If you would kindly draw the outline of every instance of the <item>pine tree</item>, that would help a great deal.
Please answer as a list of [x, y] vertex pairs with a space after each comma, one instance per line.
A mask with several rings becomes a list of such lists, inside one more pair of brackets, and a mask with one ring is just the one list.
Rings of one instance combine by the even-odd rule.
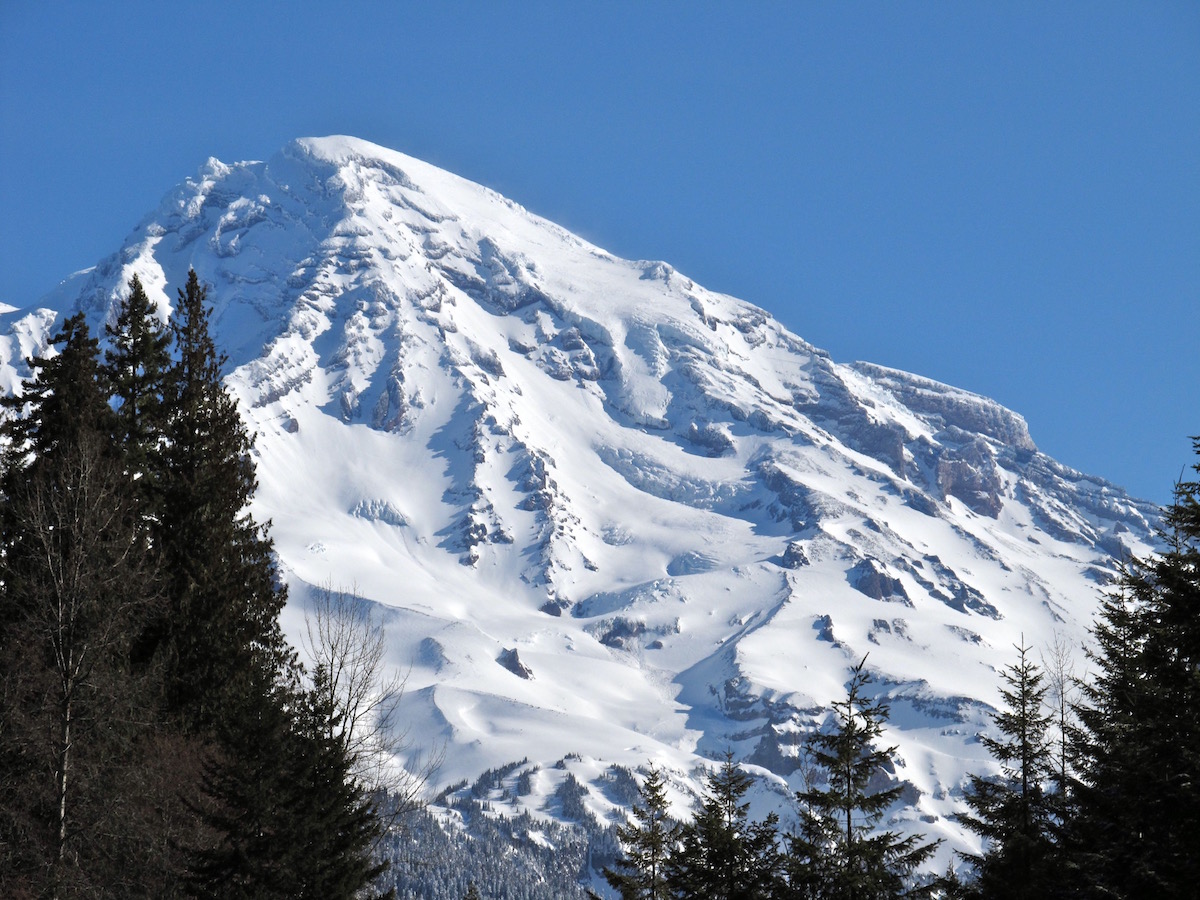
[[634, 821], [617, 826], [617, 835], [623, 850], [623, 856], [616, 864], [618, 871], [606, 869], [604, 875], [610, 886], [617, 890], [623, 900], [665, 900], [669, 896], [666, 880], [665, 865], [676, 839], [678, 825], [670, 818], [662, 773], [656, 768], [651, 768], [640, 791], [641, 803], [635, 805], [632, 811]]
[[1067, 823], [1066, 843], [1083, 896], [1112, 897], [1193, 897], [1200, 878], [1200, 748], [1200, 481], [1181, 481], [1176, 487], [1173, 505], [1166, 511], [1162, 554], [1129, 563], [1118, 591], [1104, 601], [1094, 630], [1096, 678], [1083, 688], [1077, 753], [1080, 773], [1074, 788], [1073, 818]]
[[158, 317], [155, 303], [147, 296], [138, 276], [134, 274], [129, 283], [129, 293], [120, 303], [115, 322], [105, 326], [110, 345], [106, 350], [102, 373], [117, 413], [119, 438], [122, 446], [126, 470], [136, 482], [142, 517], [155, 516], [164, 474], [165, 409], [164, 399], [171, 362], [169, 354], [171, 334]]
[[294, 725], [299, 688], [294, 671], [282, 672], [267, 656], [257, 656], [240, 680], [246, 694], [213, 726], [218, 748], [206, 763], [198, 809], [217, 840], [193, 849], [189, 887], [194, 897], [223, 897], [229, 900], [260, 900], [304, 897], [299, 869], [310, 863], [297, 810], [304, 780], [295, 778], [305, 767], [299, 764]]
[[301, 833], [299, 838], [306, 851], [296, 873], [302, 897], [345, 900], [362, 897], [385, 871], [388, 865], [376, 861], [372, 856], [381, 833], [381, 824], [365, 791], [353, 774], [354, 761], [348, 732], [341, 727], [341, 715], [328, 685], [329, 673], [319, 664], [313, 674], [313, 684], [302, 699], [297, 727], [298, 764], [294, 768], [301, 777], [296, 783], [302, 787], [295, 809]]
[[772, 897], [780, 885], [780, 861], [777, 844], [777, 818], [773, 812], [763, 822], [752, 822], [748, 816], [749, 804], [742, 801], [753, 780], [733, 763], [731, 753], [727, 753], [724, 762], [707, 776], [703, 804], [695, 820], [680, 828], [678, 845], [669, 856], [666, 875], [671, 896], [683, 900], [758, 900]]
[[881, 700], [868, 698], [863, 691], [870, 682], [864, 659], [852, 671], [846, 698], [833, 704], [838, 721], [833, 731], [814, 734], [808, 743], [811, 757], [828, 778], [826, 787], [812, 786], [797, 794], [802, 806], [801, 840], [793, 843], [789, 869], [793, 874], [793, 883], [804, 884], [809, 896], [862, 900], [930, 896], [934, 886], [913, 884], [912, 874], [934, 853], [938, 842], [922, 844], [916, 835], [902, 838], [895, 832], [876, 830], [886, 811], [898, 800], [904, 787], [900, 785], [872, 792], [871, 785], [880, 774], [886, 771], [895, 748], [880, 749], [876, 745], [890, 710]]
[[188, 731], [210, 736], [216, 749], [206, 768], [199, 810], [217, 840], [194, 849], [191, 888], [199, 896], [321, 898], [325, 900], [362, 896], [383, 869], [370, 858], [380, 825], [352, 769], [356, 762], [326, 670], [318, 666], [310, 692], [299, 689], [300, 668], [277, 623], [286, 594], [277, 581], [267, 529], [253, 522], [247, 508], [256, 486], [249, 437], [233, 401], [221, 384], [222, 357], [210, 336], [206, 293], [193, 270], [179, 298], [172, 323], [179, 357], [167, 379], [166, 467], [158, 541], [169, 575], [170, 614], [164, 624], [168, 708]]
[[1006, 706], [992, 717], [1000, 736], [981, 735], [982, 743], [1003, 768], [999, 778], [971, 777], [965, 800], [971, 812], [957, 815], [957, 820], [986, 840], [982, 854], [961, 854], [975, 868], [976, 880], [972, 890], [986, 898], [1036, 898], [1060, 896], [1059, 867], [1054, 837], [1056, 804], [1054, 795], [1046, 789], [1056, 772], [1050, 742], [1052, 717], [1044, 707], [1046, 691], [1041, 670], [1028, 659], [1029, 647], [1017, 646], [1018, 661], [1001, 674], [1007, 687], [1000, 692]]
[[278, 616], [286, 601], [285, 589], [277, 583], [270, 539], [247, 511], [256, 486], [250, 439], [233, 400], [220, 382], [225, 357], [217, 352], [209, 330], [210, 311], [196, 273], [191, 270], [185, 290], [181, 288], [172, 323], [179, 357], [167, 379], [166, 480], [158, 540], [168, 578], [168, 611], [163, 624], [168, 707], [190, 730], [209, 731], [251, 688], [244, 681], [262, 662], [254, 657], [263, 651], [273, 655], [276, 669], [285, 668], [290, 653], [279, 629]]
[[82, 314], [69, 318], [51, 342], [59, 347], [58, 355], [29, 361], [36, 375], [22, 397], [7, 404], [14, 413], [2, 428], [8, 443], [2, 482], [4, 494], [0, 560], [0, 805], [0, 892], [13, 897], [25, 889], [60, 895], [128, 896], [147, 880], [143, 857], [126, 866], [112, 865], [145, 831], [145, 822], [121, 803], [138, 781], [139, 741], [147, 731], [137, 708], [143, 686], [127, 671], [129, 644], [152, 597], [151, 582], [131, 520], [132, 490], [120, 467], [112, 416], [99, 383], [97, 342], [91, 338]]

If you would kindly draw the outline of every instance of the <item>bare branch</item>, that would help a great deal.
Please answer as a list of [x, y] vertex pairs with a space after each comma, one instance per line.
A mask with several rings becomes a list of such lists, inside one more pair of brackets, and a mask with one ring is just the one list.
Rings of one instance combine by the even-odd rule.
[[439, 749], [424, 755], [414, 752], [407, 729], [401, 726], [398, 713], [408, 674], [390, 670], [386, 661], [386, 635], [375, 605], [360, 596], [355, 588], [344, 590], [325, 583], [313, 591], [305, 618], [304, 648], [314, 667], [321, 667], [327, 676], [323, 687], [329, 694], [323, 698], [336, 713], [329, 724], [330, 736], [339, 739], [347, 749], [354, 777], [375, 800], [376, 810], [389, 829], [409, 812], [424, 805], [425, 787], [440, 765], [443, 753]]

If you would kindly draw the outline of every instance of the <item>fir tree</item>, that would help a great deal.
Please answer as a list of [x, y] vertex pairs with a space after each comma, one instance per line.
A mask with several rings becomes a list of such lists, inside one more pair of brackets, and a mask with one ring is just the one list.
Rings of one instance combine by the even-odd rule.
[[303, 786], [295, 808], [305, 853], [296, 874], [301, 892], [296, 896], [339, 900], [363, 897], [388, 867], [372, 858], [382, 826], [364, 789], [353, 775], [354, 760], [349, 745], [349, 734], [341, 725], [341, 715], [328, 686], [329, 674], [322, 665], [314, 671], [312, 687], [304, 694], [297, 723], [298, 783]]
[[164, 622], [168, 708], [190, 729], [211, 730], [230, 709], [251, 691], [244, 681], [262, 663], [255, 654], [272, 653], [277, 670], [286, 666], [289, 653], [276, 620], [287, 599], [275, 576], [271, 542], [265, 529], [253, 521], [247, 509], [256, 487], [250, 439], [233, 400], [220, 382], [225, 357], [217, 352], [209, 330], [210, 311], [195, 271], [190, 271], [186, 289], [181, 289], [172, 324], [179, 355], [167, 382], [166, 482], [158, 539], [166, 572], [169, 609]]
[[216, 890], [228, 897], [299, 896], [294, 875], [303, 854], [295, 785], [303, 782], [304, 770], [295, 742], [299, 667], [278, 626], [278, 616], [287, 597], [276, 579], [270, 539], [246, 509], [256, 487], [249, 437], [234, 403], [220, 382], [224, 357], [218, 353], [209, 330], [210, 309], [195, 271], [190, 272], [186, 288], [180, 291], [172, 322], [179, 357], [167, 375], [163, 500], [155, 540], [165, 571], [166, 612], [158, 624], [160, 659], [164, 669], [164, 712], [188, 734], [203, 736], [214, 747], [204, 773], [203, 800], [196, 806], [213, 839], [192, 848], [192, 887], [202, 895]]
[[777, 844], [776, 816], [773, 812], [763, 822], [751, 822], [748, 816], [749, 804], [742, 801], [753, 780], [735, 765], [729, 752], [720, 767], [710, 772], [706, 780], [706, 796], [695, 820], [681, 827], [679, 844], [668, 857], [667, 880], [671, 896], [683, 900], [758, 900], [772, 897], [780, 885], [780, 862]]
[[[134, 505], [130, 512], [147, 554], [158, 552], [153, 543], [153, 528], [161, 516], [162, 494], [165, 482], [165, 395], [170, 364], [169, 350], [171, 334], [158, 318], [155, 305], [146, 294], [138, 276], [134, 275], [129, 284], [129, 294], [120, 302], [115, 322], [106, 325], [106, 333], [110, 341], [100, 373], [111, 404], [115, 409], [116, 436], [121, 448], [122, 465], [131, 486]], [[161, 609], [145, 621], [143, 631], [135, 637], [132, 655], [136, 666], [144, 668], [152, 662], [163, 641], [166, 632], [167, 610]]]
[[248, 433], [220, 379], [224, 357], [217, 352], [210, 333], [206, 294], [193, 270], [180, 295], [173, 322], [178, 358], [167, 381], [166, 478], [158, 541], [169, 573], [170, 614], [166, 623], [167, 706], [187, 730], [210, 736], [216, 749], [205, 771], [201, 814], [217, 840], [194, 850], [192, 888], [198, 894], [237, 897], [347, 898], [361, 896], [383, 869], [370, 859], [380, 826], [352, 768], [357, 761], [348, 744], [352, 730], [341, 727], [341, 710], [328, 683], [328, 671], [318, 666], [310, 692], [299, 689], [300, 667], [279, 628], [278, 617], [286, 596], [277, 582], [270, 539], [246, 510], [256, 486]]
[[[818, 816], [810, 803], [801, 802], [798, 829], [787, 836], [787, 851], [783, 863], [788, 886], [783, 895], [788, 900], [822, 900], [830, 895], [837, 878], [836, 860], [831, 848], [836, 846], [840, 825], [832, 816]], [[825, 773], [812, 760], [812, 749], [808, 746], [802, 755], [800, 770], [804, 783], [804, 790], [796, 794], [801, 800], [826, 779]]]
[[1200, 481], [1179, 482], [1161, 537], [1165, 550], [1160, 555], [1129, 563], [1118, 591], [1104, 602], [1094, 631], [1096, 678], [1082, 689], [1084, 698], [1077, 711], [1081, 726], [1077, 754], [1080, 773], [1074, 788], [1073, 816], [1067, 824], [1066, 842], [1082, 895], [1100, 897], [1194, 897], [1200, 878], [1200, 746]]
[[992, 717], [1000, 736], [981, 735], [981, 741], [1003, 768], [999, 778], [971, 777], [965, 800], [971, 812], [958, 815], [956, 819], [986, 840], [983, 854], [962, 854], [977, 872], [973, 892], [988, 898], [1036, 898], [1060, 896], [1061, 890], [1054, 837], [1056, 805], [1054, 795], [1045, 789], [1056, 773], [1049, 736], [1052, 718], [1043, 707], [1046, 693], [1041, 670], [1028, 659], [1029, 647], [1017, 646], [1018, 661], [1001, 674], [1007, 687], [1000, 692], [1006, 706]]
[[269, 658], [260, 655], [239, 681], [246, 694], [214, 725], [217, 748], [206, 764], [198, 810], [217, 839], [193, 850], [189, 886], [194, 897], [223, 897], [229, 900], [262, 900], [310, 896], [303, 893], [301, 869], [313, 863], [305, 858], [308, 850], [302, 838], [304, 832], [297, 810], [305, 784], [294, 776], [304, 773], [295, 739], [294, 718], [299, 689], [294, 670], [282, 673]]
[[606, 869], [604, 875], [610, 886], [617, 890], [623, 900], [665, 900], [669, 896], [666, 881], [666, 862], [674, 845], [679, 826], [670, 818], [662, 773], [656, 768], [651, 768], [640, 791], [641, 803], [635, 805], [632, 811], [634, 821], [617, 826], [617, 835], [622, 845], [623, 855], [616, 864], [618, 871]]
[[83, 312], [64, 320], [60, 332], [51, 338], [50, 344], [59, 348], [55, 355], [27, 360], [35, 375], [21, 395], [5, 397], [0, 403], [11, 412], [4, 425], [4, 476], [9, 488], [20, 479], [29, 479], [39, 469], [54, 470], [61, 455], [73, 452], [84, 435], [92, 435], [107, 442], [109, 451], [116, 447], [111, 442], [116, 422], [101, 390], [97, 340], [91, 336]]
[[166, 409], [164, 399], [171, 362], [169, 354], [171, 334], [158, 317], [155, 303], [147, 296], [138, 276], [134, 274], [129, 283], [129, 294], [120, 302], [115, 323], [105, 325], [110, 344], [106, 351], [102, 373], [115, 407], [126, 470], [135, 481], [143, 518], [156, 515], [163, 477]]
[[809, 743], [811, 757], [828, 778], [826, 787], [811, 786], [797, 795], [802, 804], [801, 840], [793, 842], [789, 869], [797, 886], [803, 885], [809, 896], [863, 900], [930, 896], [935, 887], [914, 885], [912, 875], [933, 853], [938, 842], [922, 844], [916, 835], [902, 838], [895, 832], [877, 830], [884, 813], [901, 797], [902, 785], [871, 791], [873, 780], [887, 770], [894, 748], [879, 749], [876, 745], [889, 709], [882, 701], [865, 696], [864, 689], [870, 682], [864, 659], [854, 668], [845, 700], [833, 703], [837, 721], [834, 731], [814, 734]]
[[281, 674], [266, 656], [249, 683], [252, 690], [239, 712], [246, 719], [232, 718], [220, 725], [220, 752], [210, 760], [204, 777], [202, 807], [205, 822], [220, 836], [218, 841], [193, 852], [190, 888], [198, 897], [261, 898], [290, 898], [294, 900], [346, 900], [394, 896], [369, 891], [388, 866], [372, 859], [381, 826], [366, 795], [350, 773], [351, 764], [344, 741], [336, 734], [335, 711], [325, 701], [327, 694], [320, 686], [325, 674], [317, 670], [314, 690], [302, 691], [295, 677], [297, 670]]
[[57, 895], [126, 896], [146, 888], [146, 860], [141, 857], [126, 867], [111, 863], [146, 833], [146, 823], [123, 800], [138, 782], [139, 742], [147, 729], [137, 710], [142, 686], [127, 670], [129, 643], [152, 597], [151, 581], [131, 521], [131, 485], [121, 472], [112, 415], [99, 384], [97, 342], [91, 338], [82, 315], [69, 318], [51, 342], [59, 347], [58, 355], [29, 361], [36, 377], [19, 400], [8, 402], [14, 416], [3, 427], [8, 442], [2, 483], [5, 497], [0, 558], [0, 796], [0, 892], [12, 897], [27, 889]]

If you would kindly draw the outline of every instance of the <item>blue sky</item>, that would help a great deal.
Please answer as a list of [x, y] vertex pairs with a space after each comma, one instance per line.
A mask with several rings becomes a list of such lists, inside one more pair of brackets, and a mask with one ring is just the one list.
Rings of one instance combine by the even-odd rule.
[[114, 250], [138, 220], [210, 155], [227, 161], [266, 158], [293, 137], [347, 132], [410, 153], [490, 186], [621, 256], [664, 259], [703, 285], [752, 301], [842, 362], [866, 358], [989, 395], [1024, 415], [1041, 450], [1161, 503], [1192, 457], [1188, 435], [1200, 433], [1200, 8], [1195, 2], [927, 3], [223, 3], [28, 3], [0, 0], [0, 301], [26, 306], [64, 277]]

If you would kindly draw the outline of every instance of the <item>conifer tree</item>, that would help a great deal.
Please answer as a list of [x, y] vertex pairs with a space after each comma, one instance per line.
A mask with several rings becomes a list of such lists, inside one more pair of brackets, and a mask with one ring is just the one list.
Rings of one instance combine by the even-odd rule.
[[146, 293], [138, 277], [134, 274], [129, 283], [129, 292], [119, 305], [115, 322], [105, 326], [109, 342], [102, 371], [109, 394], [114, 402], [126, 470], [135, 482], [143, 519], [156, 515], [164, 473], [165, 407], [164, 398], [171, 361], [169, 354], [171, 334], [158, 317], [156, 306]]
[[251, 669], [240, 677], [245, 695], [213, 725], [217, 748], [206, 764], [198, 810], [217, 839], [193, 849], [189, 885], [193, 897], [221, 897], [230, 900], [260, 900], [304, 897], [302, 869], [312, 863], [303, 839], [304, 831], [297, 811], [304, 785], [295, 735], [294, 716], [299, 688], [294, 671], [281, 671], [265, 656], [252, 657]]
[[210, 334], [206, 292], [193, 270], [179, 296], [172, 324], [179, 358], [168, 374], [164, 499], [157, 538], [169, 576], [170, 615], [164, 625], [168, 707], [185, 729], [211, 737], [216, 749], [206, 767], [199, 809], [217, 840], [194, 849], [191, 886], [198, 896], [319, 898], [329, 900], [362, 896], [384, 868], [371, 860], [380, 825], [352, 769], [357, 760], [347, 744], [354, 730], [340, 727], [340, 710], [326, 670], [318, 666], [310, 692], [299, 689], [301, 669], [277, 622], [286, 594], [277, 581], [269, 536], [251, 517], [247, 508], [256, 486], [249, 436], [220, 378], [224, 361]]
[[388, 867], [372, 857], [381, 826], [363, 789], [351, 774], [352, 761], [324, 683], [328, 676], [319, 666], [308, 691], [300, 689], [296, 668], [280, 674], [264, 656], [250, 683], [252, 689], [238, 716], [220, 723], [220, 752], [210, 760], [204, 776], [202, 805], [205, 819], [220, 840], [193, 853], [191, 888], [195, 896], [268, 897], [321, 900], [348, 900], [392, 896], [370, 892], [372, 886]]
[[912, 874], [933, 854], [938, 842], [922, 844], [916, 835], [902, 838], [895, 832], [877, 830], [886, 810], [898, 800], [903, 789], [901, 785], [872, 792], [872, 781], [885, 770], [895, 748], [882, 749], [876, 746], [889, 711], [885, 702], [867, 697], [863, 691], [870, 682], [864, 659], [852, 671], [846, 698], [833, 704], [837, 719], [835, 730], [813, 735], [809, 747], [812, 758], [827, 777], [827, 786], [811, 786], [797, 795], [802, 804], [802, 841], [793, 842], [790, 869], [794, 882], [806, 885], [807, 895], [858, 900], [931, 896], [935, 886], [914, 884]]
[[[783, 863], [788, 888], [783, 895], [788, 900], [822, 900], [830, 895], [837, 878], [836, 860], [831, 848], [836, 847], [840, 825], [832, 816], [818, 816], [810, 803], [801, 802], [798, 829], [787, 836], [787, 850]], [[801, 800], [827, 779], [825, 773], [812, 762], [812, 750], [809, 746], [803, 752], [800, 769], [804, 782], [804, 789], [796, 794]]]
[[387, 866], [372, 859], [381, 826], [364, 791], [350, 772], [352, 763], [324, 687], [325, 673], [318, 667], [311, 690], [301, 690], [298, 665], [278, 668], [269, 653], [257, 656], [245, 701], [217, 726], [220, 748], [206, 766], [200, 803], [205, 821], [218, 839], [192, 853], [191, 893], [200, 898], [288, 898], [292, 900], [348, 900], [391, 897], [370, 890]]
[[1162, 554], [1129, 563], [1118, 591], [1104, 601], [1094, 632], [1096, 677], [1082, 689], [1084, 698], [1077, 711], [1081, 726], [1077, 755], [1080, 770], [1065, 838], [1075, 876], [1083, 885], [1080, 894], [1100, 897], [1193, 897], [1200, 879], [1200, 747], [1200, 481], [1180, 481], [1165, 519]]
[[211, 311], [196, 272], [190, 271], [186, 287], [180, 290], [172, 322], [178, 356], [167, 377], [163, 499], [155, 536], [165, 573], [166, 611], [158, 624], [159, 656], [164, 672], [164, 712], [187, 734], [202, 737], [213, 745], [196, 808], [214, 839], [192, 848], [191, 885], [203, 896], [215, 891], [229, 897], [299, 896], [293, 875], [298, 865], [300, 823], [294, 784], [303, 783], [295, 733], [299, 671], [294, 653], [283, 638], [277, 619], [287, 595], [277, 582], [270, 539], [247, 511], [256, 486], [249, 435], [220, 379], [225, 357], [217, 351], [209, 329]]
[[777, 818], [773, 812], [763, 822], [752, 822], [748, 815], [749, 804], [741, 802], [753, 781], [734, 764], [730, 752], [722, 763], [706, 777], [705, 797], [700, 811], [694, 820], [680, 828], [680, 841], [667, 860], [667, 880], [671, 896], [680, 900], [761, 900], [772, 897], [780, 886], [780, 859], [777, 844]]
[[312, 685], [302, 698], [297, 725], [297, 748], [300, 756], [296, 768], [302, 788], [296, 810], [301, 833], [299, 838], [306, 851], [296, 874], [303, 892], [297, 896], [338, 900], [351, 900], [366, 896], [368, 891], [388, 867], [372, 857], [381, 832], [381, 823], [362, 784], [354, 777], [349, 733], [341, 727], [341, 715], [328, 685], [329, 673], [319, 664], [313, 674]]
[[150, 580], [129, 515], [132, 505], [130, 484], [121, 472], [112, 415], [99, 384], [97, 347], [81, 314], [67, 319], [51, 343], [60, 347], [56, 356], [29, 360], [36, 377], [20, 398], [6, 402], [14, 415], [2, 428], [8, 441], [2, 483], [4, 494], [0, 556], [0, 723], [0, 848], [0, 894], [15, 896], [23, 889], [57, 895], [127, 896], [143, 878], [142, 861], [116, 868], [111, 862], [141, 832], [136, 816], [118, 816], [123, 792], [132, 792], [143, 720], [135, 713], [141, 687], [127, 670], [129, 642], [151, 598]]
[[98, 341], [91, 336], [83, 312], [64, 320], [60, 331], [49, 342], [59, 348], [55, 355], [27, 360], [35, 375], [21, 395], [5, 397], [0, 403], [11, 412], [3, 427], [5, 438], [4, 478], [11, 483], [30, 477], [38, 469], [54, 470], [61, 455], [72, 452], [85, 434], [110, 440], [114, 431], [114, 419], [100, 387]]
[[986, 898], [1047, 898], [1061, 896], [1060, 874], [1054, 837], [1056, 804], [1054, 795], [1046, 789], [1056, 773], [1050, 740], [1052, 717], [1044, 707], [1046, 691], [1041, 670], [1028, 659], [1029, 647], [1017, 646], [1018, 661], [1001, 674], [1007, 687], [1000, 692], [1006, 706], [992, 717], [1000, 736], [982, 735], [980, 740], [1002, 767], [1002, 775], [996, 779], [972, 775], [965, 797], [971, 812], [959, 814], [956, 819], [986, 840], [982, 854], [961, 854], [973, 867], [977, 876], [971, 892]]
[[275, 576], [271, 542], [264, 527], [254, 522], [247, 509], [256, 487], [250, 437], [220, 379], [225, 357], [217, 351], [209, 331], [210, 309], [194, 269], [180, 293], [172, 321], [178, 356], [167, 381], [166, 482], [158, 539], [166, 572], [169, 610], [164, 624], [168, 707], [190, 729], [209, 730], [250, 690], [244, 680], [262, 664], [257, 654], [270, 654], [277, 669], [285, 668], [290, 654], [279, 630], [278, 617], [287, 596]]
[[623, 857], [616, 862], [617, 871], [606, 869], [604, 875], [610, 886], [617, 890], [623, 900], [666, 900], [669, 896], [666, 878], [666, 863], [675, 843], [678, 825], [670, 818], [662, 772], [652, 766], [640, 790], [641, 802], [632, 809], [633, 820], [617, 827], [617, 835], [623, 850]]

